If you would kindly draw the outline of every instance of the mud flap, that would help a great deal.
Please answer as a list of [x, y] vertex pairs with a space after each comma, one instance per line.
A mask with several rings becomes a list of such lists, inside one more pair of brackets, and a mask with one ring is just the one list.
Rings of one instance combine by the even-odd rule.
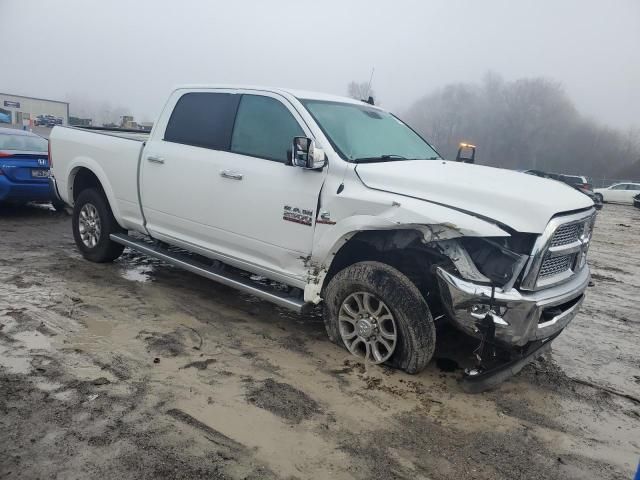
[[[531, 343], [524, 351], [513, 358], [490, 369], [486, 370], [471, 374], [465, 372], [464, 376], [460, 380], [461, 388], [467, 393], [480, 393], [492, 389], [519, 372], [529, 363], [534, 359], [549, 350], [552, 342], [561, 332], [561, 330], [551, 337], [543, 340]], [[472, 371], [477, 372], [477, 370]]]

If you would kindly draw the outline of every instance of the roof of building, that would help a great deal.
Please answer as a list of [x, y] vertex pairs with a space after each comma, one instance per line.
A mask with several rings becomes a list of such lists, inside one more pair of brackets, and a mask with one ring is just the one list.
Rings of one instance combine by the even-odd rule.
[[0, 96], [6, 96], [15, 97], [33, 100], [41, 101], [45, 101], [64, 104], [69, 106], [69, 102], [64, 102], [64, 101], [48, 99], [28, 96], [14, 94], [8, 93], [0, 93]]

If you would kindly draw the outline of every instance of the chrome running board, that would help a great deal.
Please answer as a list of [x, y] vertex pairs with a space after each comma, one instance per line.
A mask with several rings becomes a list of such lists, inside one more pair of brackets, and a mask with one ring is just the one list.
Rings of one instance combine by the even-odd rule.
[[306, 303], [300, 298], [291, 296], [286, 292], [279, 292], [266, 285], [258, 284], [234, 272], [226, 272], [222, 269], [213, 267], [182, 254], [168, 251], [168, 250], [133, 238], [125, 234], [111, 234], [110, 239], [115, 242], [147, 255], [214, 281], [271, 302], [279, 306], [301, 313]]

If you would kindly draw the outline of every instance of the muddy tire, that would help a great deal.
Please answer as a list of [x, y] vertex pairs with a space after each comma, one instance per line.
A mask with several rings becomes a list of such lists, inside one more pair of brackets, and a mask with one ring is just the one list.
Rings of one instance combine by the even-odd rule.
[[112, 262], [122, 254], [124, 246], [111, 241], [109, 237], [111, 233], [119, 233], [123, 231], [116, 221], [114, 217], [104, 193], [95, 189], [86, 189], [81, 192], [74, 205], [72, 223], [73, 232], [75, 243], [85, 259], [98, 263]]
[[[391, 266], [377, 262], [368, 261], [354, 264], [337, 273], [330, 281], [325, 291], [323, 314], [325, 326], [330, 339], [337, 344], [349, 350], [348, 341], [343, 337], [355, 334], [349, 331], [346, 335], [344, 325], [341, 332], [341, 321], [339, 317], [344, 319], [344, 310], [346, 302], [358, 295], [370, 296], [377, 302], [375, 310], [382, 304], [394, 322], [393, 328], [396, 334], [392, 354], [383, 363], [412, 374], [420, 372], [429, 362], [434, 354], [436, 338], [435, 326], [429, 309], [423, 297], [415, 285], [403, 274]], [[362, 331], [354, 327], [358, 334]], [[375, 334], [368, 338], [376, 339]], [[390, 326], [382, 329], [391, 330]], [[364, 328], [369, 328], [365, 323]]]
[[597, 200], [598, 200], [600, 204], [604, 204], [604, 202], [603, 195], [599, 193], [596, 193], [595, 196]]

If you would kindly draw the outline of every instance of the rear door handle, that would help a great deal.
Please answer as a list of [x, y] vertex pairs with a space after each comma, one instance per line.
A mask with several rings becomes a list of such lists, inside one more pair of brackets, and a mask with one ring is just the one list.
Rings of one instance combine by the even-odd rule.
[[242, 180], [243, 178], [243, 174], [236, 172], [235, 172], [228, 170], [224, 170], [220, 172], [220, 175], [225, 178], [236, 180]]
[[147, 161], [154, 163], [163, 164], [164, 164], [164, 158], [154, 155], [151, 155], [147, 156]]

